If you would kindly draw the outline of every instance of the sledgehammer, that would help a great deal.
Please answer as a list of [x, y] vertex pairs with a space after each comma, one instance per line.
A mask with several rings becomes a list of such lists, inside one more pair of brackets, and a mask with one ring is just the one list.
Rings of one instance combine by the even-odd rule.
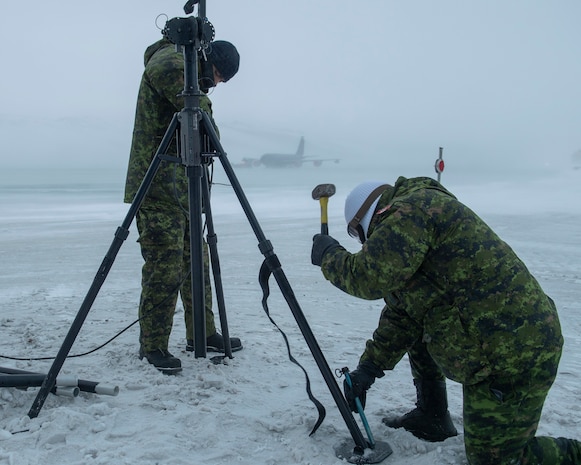
[[312, 198], [315, 200], [319, 200], [321, 209], [321, 234], [328, 235], [328, 221], [327, 210], [328, 200], [330, 196], [335, 195], [336, 189], [334, 184], [319, 184], [313, 189], [312, 194]]

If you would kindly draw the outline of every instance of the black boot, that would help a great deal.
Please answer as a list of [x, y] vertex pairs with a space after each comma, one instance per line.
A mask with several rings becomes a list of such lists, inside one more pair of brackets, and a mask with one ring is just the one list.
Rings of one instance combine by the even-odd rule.
[[145, 352], [143, 348], [140, 346], [139, 357], [141, 359], [146, 358], [147, 361], [164, 374], [176, 374], [182, 371], [181, 361], [166, 350], [159, 349], [149, 352]]
[[432, 442], [440, 442], [450, 437], [457, 436], [457, 431], [451, 419], [448, 409], [446, 386], [445, 381], [414, 380], [417, 393], [417, 401], [415, 409], [399, 417], [389, 417], [382, 419], [383, 423], [392, 428], [404, 428], [418, 438]]
[[[214, 333], [214, 334], [206, 338], [206, 347], [208, 352], [212, 352], [225, 353], [225, 348], [224, 339], [222, 335], [218, 333]], [[230, 338], [230, 342], [232, 353], [243, 349], [243, 347], [240, 339], [235, 337]], [[193, 340], [188, 339], [186, 345], [186, 351], [193, 352], [195, 349]]]

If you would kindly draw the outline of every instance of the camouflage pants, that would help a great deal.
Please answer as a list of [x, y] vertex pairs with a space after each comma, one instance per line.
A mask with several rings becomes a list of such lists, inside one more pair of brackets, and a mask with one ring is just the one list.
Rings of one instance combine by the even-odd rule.
[[[193, 327], [191, 281], [189, 277], [190, 263], [189, 221], [186, 213], [177, 204], [161, 203], [159, 204], [143, 204], [136, 216], [141, 252], [145, 262], [142, 269], [142, 289], [139, 309], [140, 325], [140, 342], [146, 352], [158, 349], [167, 350], [178, 296], [180, 294], [185, 311], [186, 339], [193, 339]], [[216, 332], [214, 317], [212, 310], [212, 292], [209, 274], [209, 260], [207, 246], [203, 246], [203, 252], [205, 291], [205, 305], [206, 335], [210, 336]]]
[[[506, 379], [493, 379], [473, 385], [463, 385], [463, 404], [464, 438], [467, 457], [470, 465], [566, 465], [581, 464], [581, 442], [565, 438], [535, 437], [545, 399], [555, 379], [561, 352], [547, 353], [526, 373]], [[441, 380], [443, 376], [440, 369], [427, 352], [425, 344], [417, 343], [408, 352], [414, 378]]]
[[408, 357], [410, 364], [413, 378], [434, 381], [444, 381], [445, 377], [441, 369], [432, 358], [428, 352], [426, 344], [419, 339], [408, 351]]

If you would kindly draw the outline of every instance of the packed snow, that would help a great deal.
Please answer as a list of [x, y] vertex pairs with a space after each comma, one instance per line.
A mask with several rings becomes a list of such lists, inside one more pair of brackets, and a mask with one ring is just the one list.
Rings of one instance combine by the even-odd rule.
[[[333, 449], [351, 436], [293, 316], [273, 279], [269, 304], [272, 317], [288, 336], [292, 353], [309, 373], [313, 393], [326, 407], [326, 418], [317, 432], [309, 436], [318, 414], [306, 395], [304, 374], [288, 357], [283, 338], [263, 312], [257, 275], [263, 258], [257, 247], [257, 240], [232, 188], [222, 179], [212, 188], [212, 209], [216, 229], [230, 335], [241, 337], [245, 349], [219, 364], [185, 351], [183, 308], [177, 307], [169, 350], [182, 360], [183, 372], [176, 376], [163, 375], [138, 357], [137, 305], [139, 300], [141, 258], [133, 225], [60, 373], [120, 388], [117, 396], [81, 392], [77, 397], [49, 395], [37, 418], [27, 416], [39, 389], [0, 388], [0, 465], [68, 464], [115, 465], [193, 464], [334, 465], [345, 463]], [[121, 184], [38, 183], [0, 187], [0, 354], [2, 367], [46, 373], [63, 340], [129, 207], [121, 202]], [[482, 216], [517, 252], [558, 305], [566, 342], [557, 380], [548, 397], [538, 433], [581, 439], [581, 245], [581, 173], [570, 171], [543, 177], [497, 181], [488, 178], [465, 183], [460, 177], [448, 183], [444, 173], [442, 183]], [[319, 204], [311, 198], [311, 188], [320, 183], [336, 183], [337, 193], [329, 202], [329, 233], [354, 252], [359, 245], [347, 236], [342, 216], [343, 200], [352, 187], [370, 177], [346, 176], [340, 167], [326, 168], [303, 167], [295, 170], [238, 172], [243, 189], [266, 237], [270, 239], [295, 295], [332, 371], [347, 366], [353, 369], [378, 320], [382, 302], [357, 300], [332, 287], [310, 262], [311, 239], [320, 229]], [[391, 372], [375, 383], [368, 393], [366, 416], [375, 439], [389, 444], [394, 452], [382, 463], [403, 465], [466, 464], [462, 434], [438, 444], [421, 441], [404, 430], [388, 429], [380, 420], [389, 413], [404, 413], [414, 407], [415, 392], [406, 358]], [[462, 432], [462, 386], [448, 381], [450, 411], [457, 429]], [[379, 172], [373, 178], [393, 183], [398, 175]], [[360, 418], [355, 418], [365, 436]]]

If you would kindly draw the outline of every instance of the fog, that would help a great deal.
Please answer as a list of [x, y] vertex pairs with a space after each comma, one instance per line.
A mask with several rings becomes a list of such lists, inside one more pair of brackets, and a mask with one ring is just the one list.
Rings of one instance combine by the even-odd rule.
[[[231, 82], [217, 86], [211, 97], [223, 145], [232, 163], [267, 152], [293, 152], [302, 135], [306, 138], [306, 155], [339, 157], [345, 170], [386, 170], [391, 181], [398, 175], [431, 175], [439, 147], [443, 147], [448, 177], [472, 174], [500, 177], [571, 169], [571, 155], [581, 148], [581, 86], [581, 63], [579, 58], [581, 3], [575, 0], [562, 0], [554, 3], [517, 0], [511, 2], [413, 1], [370, 0], [363, 2], [317, 0], [229, 2], [207, 0], [207, 16], [216, 29], [216, 38], [233, 41], [241, 53], [241, 70]], [[184, 1], [137, 0], [89, 2], [64, 0], [31, 4], [13, 1], [3, 5], [0, 93], [1, 183], [34, 183], [52, 180], [69, 180], [123, 183], [131, 138], [137, 91], [143, 67], [143, 51], [161, 36], [160, 29], [168, 18], [183, 16]]]

